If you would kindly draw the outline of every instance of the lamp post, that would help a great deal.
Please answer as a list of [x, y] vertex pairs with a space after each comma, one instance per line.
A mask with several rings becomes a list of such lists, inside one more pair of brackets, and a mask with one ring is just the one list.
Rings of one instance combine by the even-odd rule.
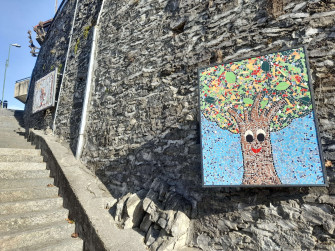
[[57, 0], [55, 0], [55, 15], [57, 12]]
[[1, 105], [2, 109], [4, 105], [4, 92], [5, 88], [6, 74], [7, 67], [9, 66], [9, 62], [10, 52], [11, 46], [18, 47], [18, 48], [22, 47], [18, 44], [10, 44], [9, 46], [8, 57], [5, 64], [4, 82], [3, 83], [2, 97], [1, 102], [2, 100], [2, 107]]

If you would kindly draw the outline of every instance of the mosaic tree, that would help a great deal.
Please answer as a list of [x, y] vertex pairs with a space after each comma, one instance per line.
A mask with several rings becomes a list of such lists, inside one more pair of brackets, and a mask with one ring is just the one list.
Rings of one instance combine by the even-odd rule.
[[285, 128], [295, 119], [306, 116], [312, 109], [311, 95], [308, 83], [308, 76], [303, 47], [299, 48], [229, 63], [207, 68], [200, 73], [200, 99], [201, 111], [205, 118], [216, 123], [221, 128], [235, 134], [240, 134], [244, 171], [242, 184], [267, 185], [281, 184], [274, 165], [270, 133]]

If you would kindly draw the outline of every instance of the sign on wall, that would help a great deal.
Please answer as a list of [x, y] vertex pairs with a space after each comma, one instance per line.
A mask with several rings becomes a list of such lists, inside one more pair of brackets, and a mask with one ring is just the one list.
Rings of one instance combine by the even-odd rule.
[[55, 95], [57, 79], [57, 74], [58, 70], [56, 67], [56, 69], [37, 81], [36, 81], [35, 85], [33, 103], [33, 113], [46, 109], [55, 105]]
[[201, 116], [201, 129], [203, 182], [203, 186], [296, 186], [305, 185], [312, 186], [325, 185], [325, 174], [314, 109], [314, 102], [310, 82], [305, 48], [301, 47], [208, 67], [199, 70], [199, 97]]

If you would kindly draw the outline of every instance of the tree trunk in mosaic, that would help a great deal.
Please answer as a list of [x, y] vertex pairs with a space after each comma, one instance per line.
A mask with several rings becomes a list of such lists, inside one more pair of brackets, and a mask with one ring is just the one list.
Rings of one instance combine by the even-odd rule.
[[244, 112], [244, 118], [240, 117], [234, 109], [230, 108], [229, 107], [228, 112], [237, 122], [241, 140], [241, 144], [244, 166], [244, 172], [242, 184], [249, 185], [269, 185], [273, 184], [277, 185], [281, 183], [274, 166], [271, 142], [270, 137], [270, 122], [280, 109], [285, 103], [285, 101], [281, 100], [274, 104], [268, 109], [261, 110], [259, 107], [262, 94], [260, 93], [257, 97], [251, 110], [251, 112], [247, 111]]

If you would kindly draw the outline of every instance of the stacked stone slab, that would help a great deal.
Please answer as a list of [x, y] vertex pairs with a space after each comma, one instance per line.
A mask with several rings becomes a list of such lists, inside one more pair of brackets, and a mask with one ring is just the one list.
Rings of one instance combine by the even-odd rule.
[[67, 221], [69, 211], [63, 208], [63, 202], [62, 198], [58, 196], [58, 188], [53, 185], [53, 179], [49, 177], [49, 171], [47, 169], [39, 150], [35, 150], [24, 138], [17, 133], [20, 129], [19, 121], [21, 117], [17, 115], [18, 121], [14, 116], [15, 112], [0, 109], [0, 122], [2, 130], [0, 132], [0, 250], [63, 250], [83, 250], [83, 245], [82, 240], [71, 238], [71, 234], [75, 231], [75, 226]]

